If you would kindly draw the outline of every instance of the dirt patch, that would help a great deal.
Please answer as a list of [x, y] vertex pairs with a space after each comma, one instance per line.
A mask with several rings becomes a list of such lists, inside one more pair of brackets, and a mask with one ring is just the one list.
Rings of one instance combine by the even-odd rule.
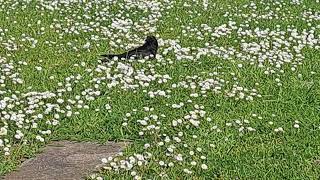
[[103, 145], [94, 143], [84, 142], [56, 141], [50, 144], [45, 147], [43, 152], [38, 155], [34, 158], [28, 160], [24, 162], [18, 170], [11, 173], [4, 177], [5, 180], [71, 180], [84, 179], [89, 173], [94, 171], [98, 169], [101, 164], [101, 158], [111, 156], [121, 151], [126, 145], [126, 143], [117, 143], [109, 142]]

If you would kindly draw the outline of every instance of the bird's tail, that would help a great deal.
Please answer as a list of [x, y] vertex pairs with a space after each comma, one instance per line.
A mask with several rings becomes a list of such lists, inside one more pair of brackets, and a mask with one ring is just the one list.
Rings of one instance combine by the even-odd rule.
[[115, 58], [116, 56], [118, 60], [119, 59], [124, 58], [127, 56], [124, 54], [103, 54], [105, 55], [101, 55], [104, 59], [105, 60], [111, 60]]
[[112, 54], [103, 54], [105, 55], [100, 55], [103, 57], [111, 60], [112, 59], [118, 55]]

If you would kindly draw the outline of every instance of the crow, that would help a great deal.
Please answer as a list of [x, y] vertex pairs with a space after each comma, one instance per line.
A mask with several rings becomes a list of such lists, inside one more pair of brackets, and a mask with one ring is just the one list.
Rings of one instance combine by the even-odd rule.
[[145, 38], [145, 43], [141, 46], [127, 52], [120, 54], [110, 54], [100, 55], [105, 58], [103, 59], [104, 63], [105, 61], [114, 59], [116, 56], [118, 59], [122, 59], [122, 58], [126, 59], [130, 59], [132, 58], [137, 59], [141, 59], [147, 57], [151, 58], [155, 58], [157, 53], [158, 47], [158, 43], [157, 39], [153, 36], [147, 36], [146, 40]]

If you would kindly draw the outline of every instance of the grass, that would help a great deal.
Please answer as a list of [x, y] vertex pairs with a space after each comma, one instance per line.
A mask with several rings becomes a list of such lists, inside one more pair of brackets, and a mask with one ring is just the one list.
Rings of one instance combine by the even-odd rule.
[[[119, 87], [111, 88], [102, 83], [99, 88], [102, 94], [93, 101], [85, 102], [90, 109], [74, 109], [80, 113], [70, 118], [63, 116], [59, 126], [52, 128], [53, 134], [47, 137], [44, 144], [34, 139], [38, 129], [29, 131], [25, 134], [26, 144], [14, 140], [11, 156], [0, 155], [0, 176], [17, 168], [23, 159], [35, 156], [46, 143], [55, 140], [93, 141], [103, 143], [107, 141], [133, 141], [132, 145], [124, 151], [125, 155], [145, 152], [143, 146], [148, 143], [163, 141], [165, 133], [172, 138], [183, 132], [182, 143], [171, 142], [164, 146], [152, 146], [147, 151], [154, 154], [148, 165], [133, 168], [145, 178], [156, 179], [157, 175], [162, 174], [164, 179], [236, 179], [319, 179], [320, 167], [315, 161], [319, 160], [320, 102], [320, 77], [319, 73], [320, 63], [320, 51], [306, 46], [303, 50], [303, 65], [297, 66], [297, 71], [290, 71], [292, 63], [283, 66], [284, 73], [277, 73], [268, 76], [264, 74], [265, 69], [257, 67], [256, 63], [252, 65], [247, 61], [236, 58], [228, 60], [215, 56], [204, 56], [195, 61], [177, 60], [175, 51], [164, 55], [166, 60], [171, 59], [172, 65], [166, 61], [162, 64], [151, 60], [146, 63], [132, 62], [134, 69], [143, 69], [149, 73], [151, 65], [158, 74], [168, 74], [172, 79], [167, 83], [150, 82], [151, 86], [125, 91]], [[40, 4], [36, 2], [29, 3], [24, 10], [22, 4], [11, 9], [13, 1], [1, 4], [0, 27], [9, 31], [2, 36], [2, 42], [14, 37], [16, 43], [25, 45], [12, 53], [4, 48], [0, 51], [0, 56], [5, 57], [16, 64], [22, 59], [29, 64], [21, 67], [21, 75], [25, 83], [19, 86], [9, 83], [7, 88], [15, 91], [28, 92], [31, 85], [33, 91], [56, 91], [58, 82], [65, 82], [65, 78], [79, 73], [83, 77], [79, 83], [71, 82], [74, 86], [72, 92], [63, 93], [63, 98], [72, 99], [88, 87], [92, 87], [91, 79], [96, 76], [102, 77], [103, 73], [89, 73], [86, 69], [95, 69], [99, 62], [97, 61], [100, 54], [113, 51], [121, 52], [122, 48], [108, 46], [111, 39], [97, 31], [87, 32], [80, 30], [80, 34], [55, 32], [50, 26], [56, 20], [60, 21], [63, 27], [70, 27], [65, 17], [76, 20], [72, 15], [82, 16], [86, 14], [93, 16], [101, 7], [97, 6], [88, 11], [82, 9], [86, 4], [73, 4], [66, 8], [54, 11], [35, 9]], [[174, 6], [166, 11], [157, 23], [157, 34], [164, 39], [180, 39], [182, 47], [202, 47], [207, 42], [225, 47], [233, 46], [240, 52], [240, 37], [235, 33], [211, 40], [210, 34], [204, 36], [204, 40], [199, 40], [194, 36], [183, 36], [182, 25], [202, 30], [199, 26], [204, 23], [214, 27], [227, 23], [231, 18], [239, 24], [245, 24], [246, 18], [231, 15], [223, 17], [226, 11], [233, 12], [235, 7], [249, 13], [253, 11], [259, 14], [265, 12], [261, 4], [255, 9], [242, 7], [250, 1], [217, 1], [209, 6], [209, 10], [204, 11], [202, 1], [191, 7], [183, 7], [184, 1], [175, 1]], [[250, 89], [256, 88], [262, 97], [255, 97], [253, 101], [237, 100], [227, 97], [224, 92], [217, 94], [207, 91], [206, 96], [190, 97], [190, 93], [201, 92], [199, 87], [193, 90], [189, 88], [172, 88], [172, 84], [188, 80], [187, 76], [199, 76], [201, 80], [209, 78], [211, 72], [218, 72], [217, 78], [224, 79], [223, 90], [231, 89], [234, 83]], [[212, 118], [210, 122], [203, 119], [199, 128], [182, 126], [171, 128], [172, 121], [183, 117], [194, 109], [196, 104], [203, 106], [207, 117]], [[310, 28], [305, 20], [297, 18], [289, 21], [276, 20], [253, 20], [249, 23], [254, 27], [276, 29], [279, 23], [284, 31], [289, 24], [300, 30]], [[153, 134], [146, 130], [144, 136], [137, 135], [142, 129], [137, 120], [150, 115], [158, 115], [161, 123], [161, 129]], [[319, 3], [306, 1], [299, 5], [289, 5], [287, 0], [286, 4], [279, 10], [296, 16], [309, 9], [319, 13]], [[132, 171], [101, 171], [100, 176], [106, 179], [127, 179]], [[176, 162], [170, 157], [165, 156], [169, 145], [175, 145], [175, 151], [184, 155], [184, 161]], [[236, 120], [250, 120], [249, 127], [253, 127], [256, 131], [240, 133]], [[156, 97], [151, 99], [146, 92], [157, 90], [170, 90], [171, 98]], [[36, 48], [29, 48], [30, 43], [21, 41], [22, 32], [38, 40]], [[110, 15], [118, 13], [122, 14], [118, 4], [110, 4]], [[148, 13], [134, 13], [129, 17], [134, 21], [138, 21]], [[161, 160], [175, 163], [174, 167], [162, 167], [157, 164]], [[131, 29], [131, 33], [143, 38], [144, 32], [138, 29]], [[126, 121], [129, 125], [123, 128], [124, 116], [129, 112], [133, 115]], [[185, 106], [179, 109], [173, 109], [170, 105], [184, 102]], [[112, 21], [110, 17], [105, 20], [101, 26], [109, 27]], [[90, 24], [96, 20], [82, 18], [77, 21]], [[203, 170], [198, 166], [204, 162], [208, 166], [209, 170]], [[91, 35], [99, 35], [101, 40], [95, 41], [90, 39]], [[149, 112], [143, 111], [143, 107], [153, 107], [155, 111]], [[91, 42], [90, 50], [82, 48], [87, 41]], [[190, 176], [182, 171], [189, 167], [193, 172]], [[276, 133], [274, 129], [282, 126], [284, 133]], [[16, 127], [12, 124], [9, 134], [14, 135]], [[40, 129], [46, 129], [47, 125], [43, 122], [39, 122]], [[37, 33], [41, 27], [45, 27], [44, 35]], [[292, 128], [297, 119], [301, 128]], [[192, 160], [199, 162], [194, 168], [190, 164]], [[45, 44], [45, 40], [54, 42], [51, 47]], [[44, 69], [40, 72], [35, 70], [35, 66], [40, 66]], [[74, 64], [80, 64], [85, 61], [85, 66], [74, 67]], [[106, 103], [111, 105], [111, 112], [105, 108]], [[282, 86], [277, 85], [276, 78], [281, 79]], [[189, 156], [189, 151], [195, 151], [197, 155]], [[169, 45], [160, 47], [160, 54]], [[312, 28], [320, 21], [312, 21]], [[135, 43], [123, 37], [124, 42]], [[197, 152], [196, 147], [201, 147], [203, 151]], [[245, 68], [238, 68], [239, 63], [243, 64]], [[110, 30], [114, 35], [119, 31]], [[192, 10], [193, 18], [187, 10]], [[212, 129], [216, 125], [220, 131]], [[186, 103], [190, 98], [193, 103]], [[277, 5], [269, 5], [275, 9]], [[319, 28], [315, 34], [319, 36]], [[232, 127], [226, 124], [232, 122]], [[51, 81], [50, 76], [56, 78]], [[197, 12], [202, 14], [196, 17]], [[51, 119], [52, 115], [45, 118]], [[252, 41], [260, 41], [253, 38]], [[72, 42], [71, 46], [66, 44]], [[205, 160], [201, 159], [205, 155]], [[41, 23], [37, 24], [38, 19]]]

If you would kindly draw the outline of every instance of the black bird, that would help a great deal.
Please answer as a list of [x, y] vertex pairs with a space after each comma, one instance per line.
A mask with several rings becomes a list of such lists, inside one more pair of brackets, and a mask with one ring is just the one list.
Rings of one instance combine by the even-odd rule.
[[145, 38], [145, 43], [141, 46], [127, 52], [120, 54], [110, 54], [100, 55], [105, 58], [107, 58], [102, 61], [105, 61], [113, 59], [114, 57], [118, 57], [118, 59], [122, 59], [122, 58], [126, 59], [130, 59], [132, 58], [137, 59], [141, 59], [147, 57], [151, 58], [155, 58], [157, 53], [158, 47], [158, 43], [157, 39], [153, 36], [147, 36], [146, 40]]

